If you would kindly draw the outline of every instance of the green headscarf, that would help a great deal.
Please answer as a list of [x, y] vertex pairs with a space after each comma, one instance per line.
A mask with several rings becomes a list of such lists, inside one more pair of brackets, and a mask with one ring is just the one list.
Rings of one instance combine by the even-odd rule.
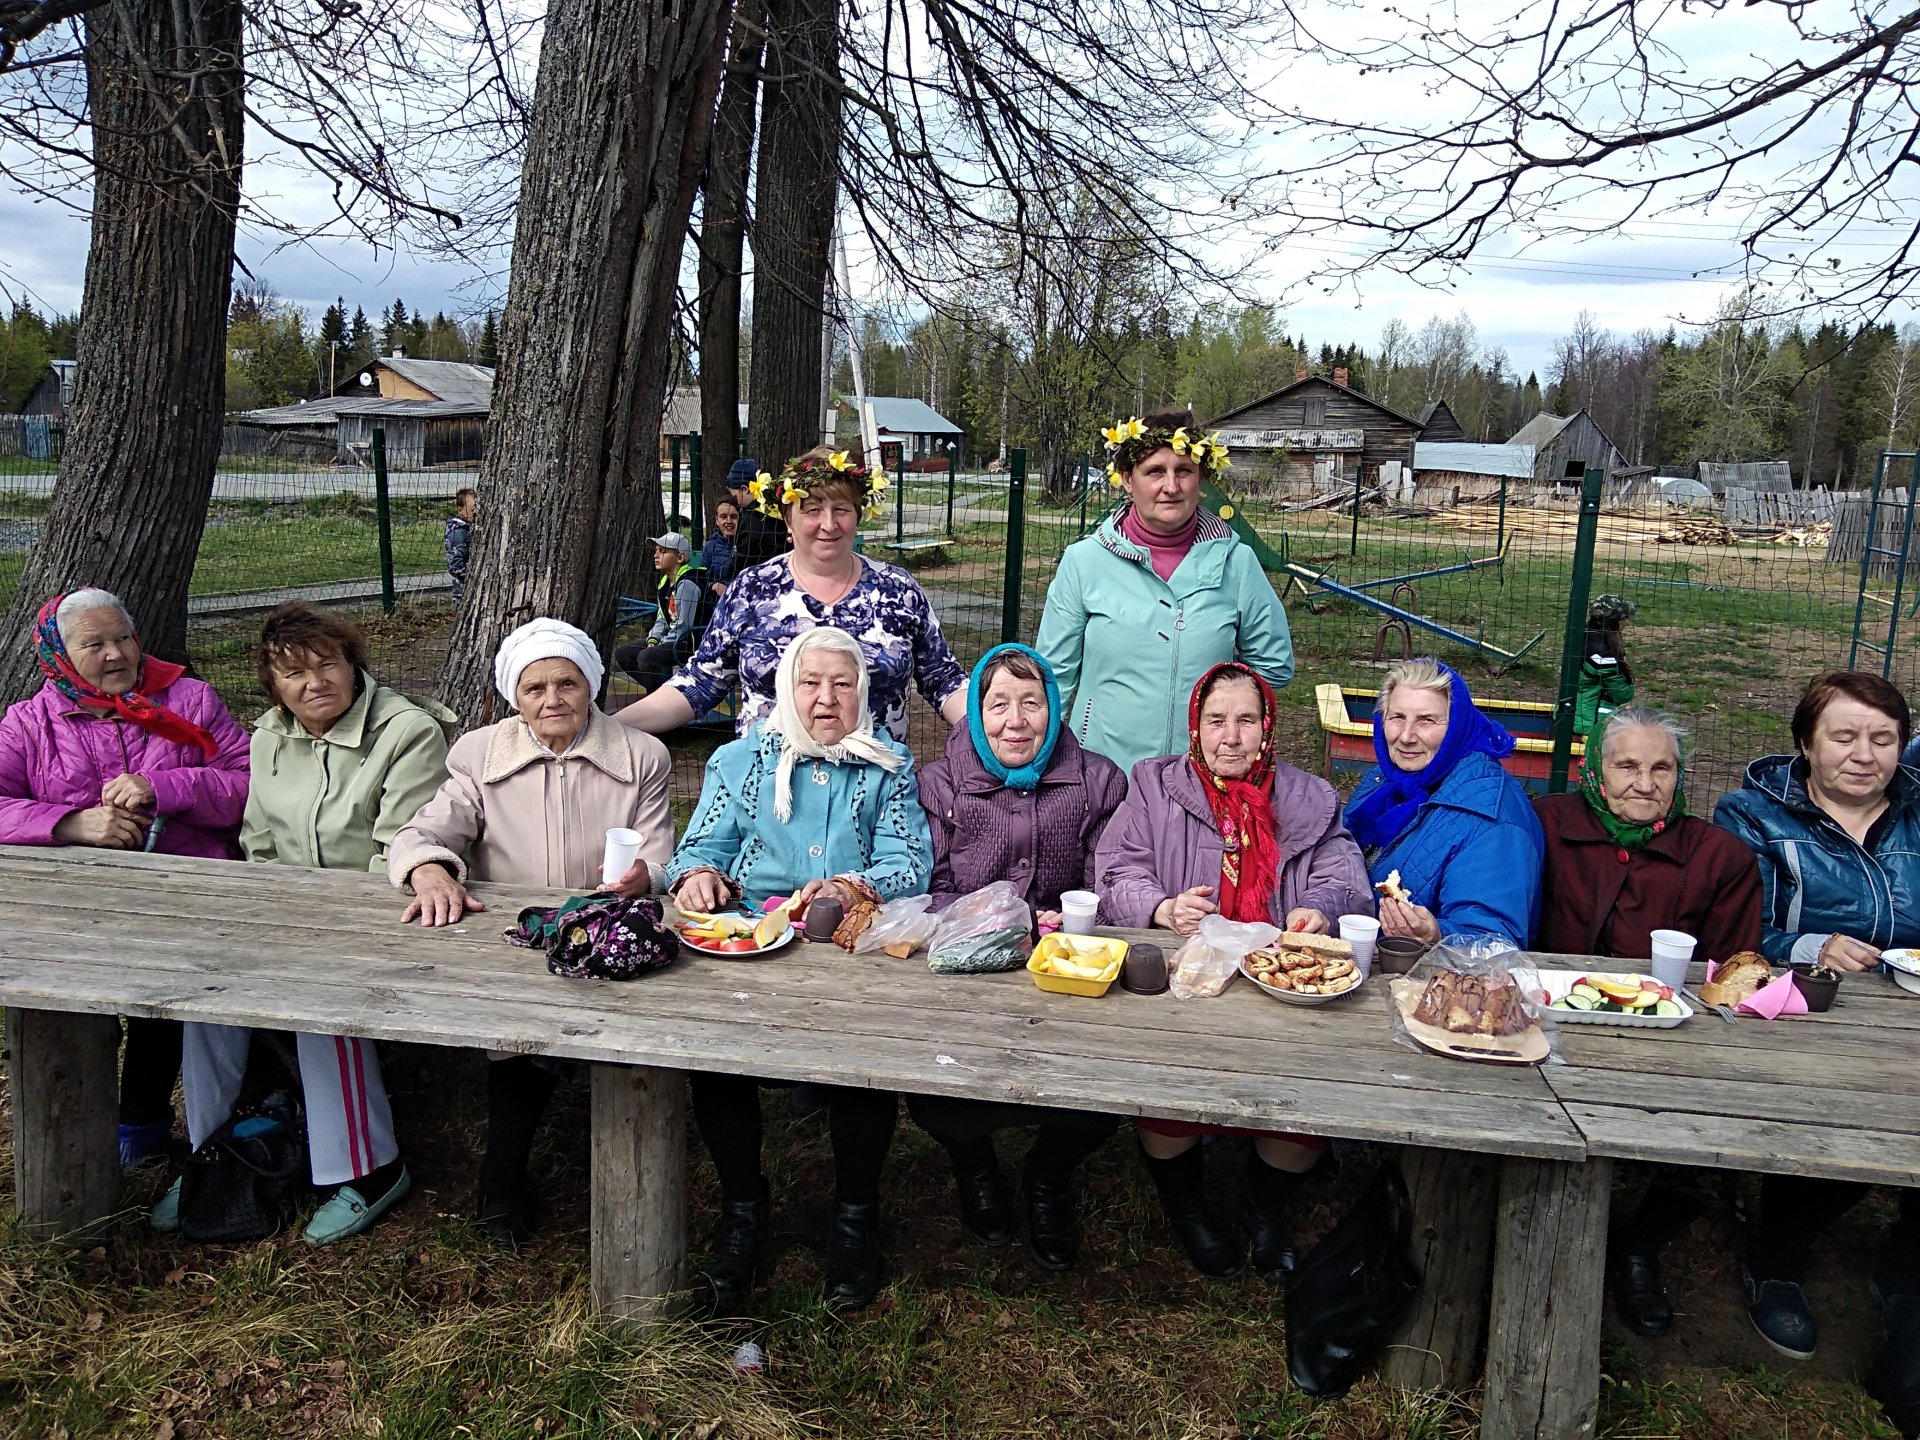
[[1616, 845], [1635, 852], [1686, 814], [1683, 780], [1677, 779], [1671, 804], [1665, 817], [1649, 824], [1635, 824], [1623, 820], [1612, 812], [1605, 795], [1597, 744], [1589, 747], [1588, 757], [1582, 768], [1580, 792], [1603, 828]]

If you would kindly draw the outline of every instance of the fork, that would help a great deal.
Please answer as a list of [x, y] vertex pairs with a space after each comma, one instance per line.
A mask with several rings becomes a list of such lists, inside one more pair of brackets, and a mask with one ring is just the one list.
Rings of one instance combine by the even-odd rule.
[[1727, 1023], [1732, 1024], [1738, 1023], [1738, 1017], [1730, 1007], [1706, 1002], [1691, 989], [1684, 986], [1680, 988], [1680, 993], [1697, 1007], [1714, 1012]]

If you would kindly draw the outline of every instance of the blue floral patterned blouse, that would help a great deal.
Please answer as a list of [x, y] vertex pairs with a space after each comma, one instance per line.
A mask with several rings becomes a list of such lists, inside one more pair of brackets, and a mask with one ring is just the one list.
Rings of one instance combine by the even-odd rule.
[[870, 676], [869, 705], [877, 727], [904, 745], [908, 739], [908, 686], [914, 683], [934, 707], [967, 685], [967, 674], [951, 651], [924, 591], [905, 570], [862, 556], [862, 572], [850, 592], [831, 605], [823, 605], [795, 581], [786, 555], [743, 570], [729, 583], [695, 653], [668, 682], [684, 693], [696, 716], [705, 714], [725, 697], [737, 677], [742, 692], [735, 733], [741, 735], [773, 714], [775, 670], [785, 647], [805, 631], [827, 624], [852, 635], [865, 654]]

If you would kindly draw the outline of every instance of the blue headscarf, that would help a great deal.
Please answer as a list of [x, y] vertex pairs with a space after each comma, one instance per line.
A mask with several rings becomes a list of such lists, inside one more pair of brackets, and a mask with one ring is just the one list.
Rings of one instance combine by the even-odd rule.
[[[1008, 788], [1019, 791], [1030, 791], [1036, 788], [1049, 763], [1061, 730], [1062, 704], [1054, 672], [1038, 652], [1024, 645], [1010, 643], [997, 646], [986, 653], [972, 671], [967, 697], [967, 721], [973, 746], [984, 769]], [[981, 709], [984, 687], [984, 673], [996, 657], [1010, 653], [1024, 656], [1036, 665], [1043, 679], [1048, 710], [1047, 728], [1041, 744], [1033, 757], [1025, 766], [1012, 770], [995, 756], [985, 732]]]
[[1377, 708], [1374, 716], [1373, 741], [1381, 783], [1346, 810], [1346, 824], [1364, 850], [1388, 846], [1409, 826], [1460, 760], [1473, 753], [1483, 753], [1499, 759], [1515, 751], [1516, 737], [1478, 711], [1464, 678], [1443, 663], [1437, 666], [1450, 682], [1450, 711], [1447, 731], [1431, 761], [1421, 771], [1408, 773], [1393, 764], [1384, 733], [1383, 715]]

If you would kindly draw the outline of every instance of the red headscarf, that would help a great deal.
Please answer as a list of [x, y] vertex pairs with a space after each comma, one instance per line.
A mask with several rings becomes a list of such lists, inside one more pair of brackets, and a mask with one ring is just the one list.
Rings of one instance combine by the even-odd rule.
[[[1232, 921], [1271, 922], [1270, 902], [1278, 880], [1279, 850], [1270, 792], [1275, 766], [1276, 701], [1267, 682], [1245, 664], [1230, 662], [1212, 667], [1196, 686], [1189, 700], [1190, 760], [1199, 779], [1223, 843], [1222, 869], [1216, 899], [1220, 912]], [[1215, 681], [1225, 675], [1252, 680], [1262, 705], [1262, 734], [1254, 765], [1244, 777], [1231, 779], [1216, 775], [1205, 762], [1200, 741], [1201, 701]]]
[[182, 674], [179, 667], [143, 657], [141, 671], [132, 690], [120, 695], [108, 695], [83, 678], [74, 666], [57, 625], [57, 611], [66, 594], [53, 595], [38, 612], [35, 628], [36, 658], [44, 674], [56, 689], [73, 701], [102, 708], [159, 737], [186, 746], [198, 746], [210, 761], [219, 753], [219, 743], [211, 733], [194, 722], [151, 701], [142, 691], [143, 685], [163, 673], [167, 676], [160, 688]]

